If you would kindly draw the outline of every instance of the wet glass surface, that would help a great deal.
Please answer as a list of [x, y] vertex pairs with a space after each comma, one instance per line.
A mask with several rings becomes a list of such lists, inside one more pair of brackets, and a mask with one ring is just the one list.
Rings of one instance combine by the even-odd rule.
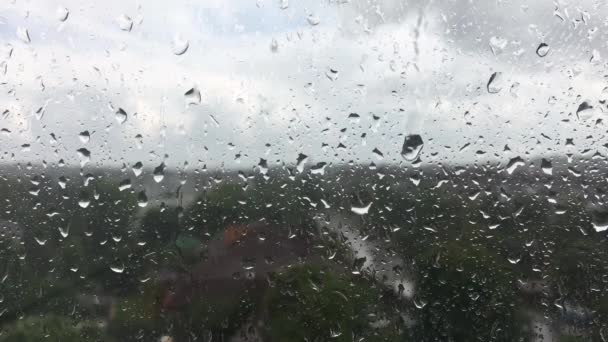
[[364, 0], [46, 1], [3, 0], [0, 9], [0, 341], [495, 341], [608, 341], [608, 234], [606, 114], [608, 110], [606, 4], [599, 1], [430, 1]]

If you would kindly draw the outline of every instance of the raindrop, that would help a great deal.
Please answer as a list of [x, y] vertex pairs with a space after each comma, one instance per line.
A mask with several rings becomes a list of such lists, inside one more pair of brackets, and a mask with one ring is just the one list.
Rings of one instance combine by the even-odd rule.
[[146, 194], [143, 190], [139, 192], [137, 202], [139, 207], [146, 207], [148, 203], [148, 199]]
[[58, 180], [58, 183], [61, 188], [64, 189], [66, 188], [67, 179], [63, 176], [60, 176]]
[[143, 136], [140, 134], [138, 134], [135, 136], [137, 149], [142, 149], [143, 147]]
[[44, 115], [45, 111], [45, 107], [43, 106], [44, 107], [39, 107], [34, 113], [37, 120], [41, 120]]
[[506, 259], [510, 262], [509, 263], [513, 264], [517, 264], [521, 261], [521, 257], [509, 257]]
[[608, 230], [608, 212], [593, 211], [592, 215], [592, 219], [591, 221], [592, 225], [596, 232], [602, 232]]
[[266, 175], [268, 172], [268, 167], [267, 160], [260, 158], [260, 160], [258, 164], [259, 172], [264, 175]]
[[592, 52], [590, 59], [590, 62], [600, 62], [601, 60], [601, 56], [600, 52], [595, 49]]
[[355, 123], [358, 123], [360, 120], [360, 115], [356, 113], [350, 113], [348, 117], [349, 120]]
[[300, 153], [299, 154], [297, 160], [296, 168], [299, 173], [302, 173], [304, 169], [304, 166], [308, 158], [308, 156], [304, 154]]
[[319, 17], [314, 14], [310, 14], [307, 18], [308, 23], [313, 26], [319, 25], [320, 21]]
[[548, 175], [552, 175], [552, 163], [548, 160], [543, 158], [541, 161], [541, 168], [544, 173]]
[[427, 302], [426, 301], [419, 298], [415, 298], [414, 300], [414, 304], [417, 309], [423, 309], [427, 304]]
[[186, 104], [189, 105], [197, 105], [201, 103], [202, 97], [201, 99], [201, 94], [198, 88], [194, 87], [190, 89], [184, 94], [186, 100]]
[[44, 240], [37, 237], [35, 237], [35, 241], [41, 246], [44, 246], [46, 244], [47, 240]]
[[420, 185], [420, 181], [422, 180], [420, 177], [420, 175], [416, 173], [417, 174], [413, 174], [410, 178], [410, 182], [416, 186]]
[[384, 158], [384, 154], [377, 148], [374, 148], [372, 152], [375, 154], [378, 159], [382, 159]]
[[518, 156], [513, 158], [511, 158], [506, 167], [506, 169], [509, 175], [513, 173], [518, 167], [526, 165], [525, 164], [524, 160], [520, 157]]
[[536, 50], [536, 54], [540, 57], [544, 57], [548, 54], [549, 50], [549, 46], [545, 43], [540, 43]]
[[580, 119], [582, 113], [585, 118], [590, 112], [591, 112], [594, 107], [591, 105], [590, 105], [588, 101], [583, 101], [578, 107], [576, 113], [577, 118]]
[[119, 274], [123, 273], [125, 269], [124, 264], [123, 264], [119, 266], [110, 266], [111, 271], [112, 271]]
[[310, 169], [311, 174], [315, 174], [324, 175], [325, 173], [325, 169], [327, 165], [328, 164], [324, 162], [320, 162], [318, 163]]
[[121, 14], [116, 20], [118, 24], [120, 29], [124, 31], [130, 32], [132, 28], [133, 24], [133, 22], [131, 18], [125, 14]]
[[84, 131], [79, 133], [79, 138], [82, 143], [88, 143], [90, 139], [90, 133], [88, 131]]
[[179, 35], [176, 35], [173, 40], [172, 43], [172, 50], [175, 55], [181, 55], [185, 53], [188, 50], [189, 46], [189, 42], [188, 40], [183, 38]]
[[506, 39], [500, 37], [494, 36], [492, 38], [491, 36], [489, 43], [491, 50], [494, 55], [498, 55], [502, 53], [508, 42]]
[[38, 196], [39, 192], [40, 192], [40, 188], [36, 187], [33, 187], [29, 189], [28, 193], [34, 196]]
[[123, 191], [131, 188], [131, 183], [130, 179], [127, 179], [123, 180], [119, 183], [119, 188], [118, 186], [119, 191]]
[[90, 158], [91, 154], [89, 150], [85, 148], [81, 148], [77, 150], [77, 152], [81, 160], [80, 163], [81, 167], [82, 166], [86, 165], [90, 160]]
[[137, 177], [142, 174], [143, 165], [141, 162], [137, 162], [132, 166], [132, 170], [135, 176]]
[[331, 338], [335, 339], [340, 337], [342, 334], [342, 332], [338, 330], [331, 328], [330, 329], [330, 338]]
[[271, 41], [270, 48], [271, 52], [275, 53], [278, 52], [278, 43], [276, 39], [274, 38], [273, 37]]
[[404, 142], [402, 149], [401, 156], [407, 161], [414, 161], [418, 159], [422, 149], [424, 145], [423, 141], [420, 135], [416, 134], [412, 134], [414, 135], [409, 135], [405, 137]]
[[337, 70], [330, 68], [325, 72], [325, 74], [328, 79], [332, 81], [336, 81], [338, 78], [338, 74], [339, 74], [338, 70]]
[[164, 172], [165, 166], [164, 162], [163, 162], [153, 170], [153, 176], [154, 180], [156, 183], [160, 183], [164, 178]]
[[90, 204], [90, 198], [88, 193], [84, 191], [81, 191], [79, 196], [78, 201], [79, 206], [83, 208], [87, 208]]
[[502, 89], [502, 73], [500, 72], [494, 72], [490, 77], [487, 84], [487, 89], [488, 93], [493, 94], [499, 93]]
[[115, 114], [115, 118], [116, 120], [119, 124], [123, 124], [127, 119], [127, 114], [122, 108], [118, 108], [118, 109]]
[[510, 92], [512, 96], [517, 97], [518, 91], [520, 87], [520, 83], [518, 82], [516, 82], [512, 84], [510, 88]]
[[63, 238], [67, 238], [69, 234], [69, 227], [64, 228], [60, 227], [58, 227], [58, 230], [60, 234]]
[[281, 10], [282, 8], [283, 10], [288, 8], [289, 6], [289, 1], [287, 0], [280, 0], [279, 6]]
[[352, 212], [358, 215], [364, 215], [368, 214], [369, 211], [373, 202], [370, 202], [370, 203], [364, 206], [352, 206], [351, 209]]
[[58, 7], [55, 14], [57, 20], [63, 22], [67, 20], [69, 15], [69, 11], [67, 8], [63, 7]]
[[29, 43], [31, 42], [28, 30], [27, 29], [22, 27], [18, 27], [16, 33], [18, 39], [25, 43]]

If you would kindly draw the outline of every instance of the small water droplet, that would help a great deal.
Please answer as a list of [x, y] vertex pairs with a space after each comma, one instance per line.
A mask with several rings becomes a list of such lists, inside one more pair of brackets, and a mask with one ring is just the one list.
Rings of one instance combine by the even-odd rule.
[[119, 274], [123, 273], [125, 269], [124, 264], [120, 264], [122, 265], [118, 265], [110, 266], [111, 271], [112, 271]]
[[279, 3], [279, 5], [280, 9], [284, 9], [283, 10], [288, 8], [289, 6], [289, 1], [287, 0], [280, 0]]
[[164, 162], [162, 163], [154, 169], [153, 174], [154, 181], [157, 183], [160, 183], [164, 178], [164, 172], [165, 166]]
[[55, 16], [57, 20], [63, 22], [67, 20], [69, 15], [69, 11], [67, 8], [63, 7], [58, 7], [55, 13]]
[[317, 175], [324, 175], [325, 173], [325, 169], [327, 165], [327, 163], [325, 162], [319, 162], [310, 169], [311, 174]]
[[550, 49], [548, 45], [545, 43], [540, 43], [536, 50], [536, 54], [540, 57], [544, 57], [548, 54]]
[[35, 236], [35, 240], [40, 246], [44, 246], [45, 245], [47, 241], [46, 239], [44, 240], [40, 238], [36, 237]]
[[508, 165], [507, 163], [506, 169], [509, 175], [513, 174], [513, 173], [518, 167], [526, 165], [523, 159], [521, 157], [517, 156], [509, 160]]
[[520, 87], [520, 83], [518, 82], [516, 82], [512, 84], [510, 88], [510, 92], [512, 96], [516, 97], [518, 96], [518, 92]]
[[83, 166], [87, 164], [90, 160], [90, 158], [91, 154], [89, 150], [85, 148], [81, 148], [77, 150], [77, 152], [80, 158], [80, 165]]
[[79, 133], [79, 138], [82, 143], [88, 143], [90, 139], [90, 133], [88, 131], [84, 131]]
[[502, 79], [503, 77], [501, 72], [494, 72], [490, 77], [487, 83], [487, 89], [488, 93], [493, 94], [499, 93], [502, 89]]
[[338, 70], [330, 68], [325, 72], [326, 77], [330, 80], [332, 81], [336, 81], [338, 78], [338, 74], [339, 74]]
[[415, 298], [413, 302], [414, 302], [415, 307], [418, 309], [423, 309], [427, 304], [427, 302], [426, 301], [419, 298]]
[[60, 176], [58, 180], [58, 183], [61, 188], [64, 189], [66, 188], [67, 179], [63, 176]]
[[201, 103], [202, 97], [201, 99], [201, 94], [198, 88], [194, 87], [190, 89], [184, 94], [186, 100], [186, 104], [189, 105], [197, 105]]
[[132, 170], [135, 176], [137, 177], [142, 174], [143, 165], [141, 162], [137, 162], [132, 166]]
[[502, 53], [508, 42], [507, 40], [501, 37], [496, 36], [492, 36], [494, 37], [491, 37], [489, 43], [491, 50], [494, 55], [498, 55]]
[[409, 177], [409, 180], [416, 186], [420, 185], [421, 179], [420, 175], [416, 173], [416, 174], [413, 175]]
[[264, 175], [266, 175], [268, 171], [268, 167], [267, 160], [260, 158], [260, 160], [258, 164], [259, 172]]
[[602, 232], [608, 230], [608, 212], [604, 211], [597, 211], [597, 210], [592, 212], [592, 217], [591, 222], [593, 227], [596, 232]]
[[28, 193], [34, 196], [38, 196], [39, 192], [40, 192], [40, 188], [36, 187], [33, 187], [29, 189]]
[[319, 24], [320, 22], [320, 20], [318, 16], [314, 14], [310, 14], [307, 18], [307, 20], [310, 25], [315, 26]]
[[373, 202], [370, 202], [370, 203], [364, 206], [352, 206], [351, 209], [352, 212], [358, 215], [364, 215], [368, 214]]
[[181, 55], [185, 53], [188, 50], [189, 46], [189, 40], [185, 39], [179, 35], [176, 35], [173, 40], [172, 43], [172, 50], [175, 55]]
[[120, 182], [118, 187], [119, 191], [123, 191], [131, 188], [131, 183], [130, 179], [125, 179]]
[[66, 228], [60, 227], [58, 227], [58, 230], [60, 234], [63, 238], [67, 238], [69, 234], [69, 227], [64, 227]]
[[130, 32], [132, 28], [133, 24], [133, 22], [131, 18], [125, 14], [121, 14], [116, 20], [120, 29], [123, 31]]
[[407, 135], [404, 140], [401, 154], [403, 158], [407, 161], [414, 161], [418, 159], [422, 149], [424, 145], [423, 141], [420, 135], [416, 134], [411, 135]]
[[377, 148], [374, 148], [372, 152], [373, 152], [375, 156], [379, 159], [383, 159], [384, 158], [384, 154]]
[[78, 201], [79, 206], [83, 208], [87, 208], [90, 204], [90, 198], [89, 194], [85, 191], [81, 191], [79, 196]]
[[517, 264], [521, 261], [521, 257], [509, 257], [507, 258], [509, 262], [509, 263], [513, 264]]
[[119, 124], [123, 124], [127, 119], [128, 115], [127, 114], [122, 108], [118, 108], [118, 109], [115, 114], [115, 119]]
[[298, 156], [296, 166], [296, 170], [300, 173], [302, 173], [304, 169], [304, 166], [308, 158], [308, 156], [304, 154], [300, 153]]
[[588, 101], [583, 101], [578, 107], [576, 111], [576, 115], [578, 119], [581, 119], [581, 115], [584, 119], [588, 118], [588, 116], [592, 116], [592, 111], [594, 107], [590, 105]]
[[541, 161], [541, 168], [544, 173], [548, 175], [552, 175], [552, 163], [548, 160], [543, 158]]
[[137, 202], [139, 207], [146, 207], [148, 203], [148, 199], [146, 194], [145, 191], [140, 191], [138, 195], [138, 197]]
[[137, 149], [142, 149], [143, 147], [143, 136], [141, 134], [137, 134], [135, 137], [136, 141], [136, 145]]
[[40, 106], [34, 113], [34, 114], [37, 120], [41, 120], [45, 113], [45, 106]]
[[342, 334], [343, 333], [339, 330], [332, 328], [330, 328], [330, 338], [339, 338]]
[[270, 45], [270, 48], [271, 52], [276, 53], [278, 52], [278, 47], [279, 49], [278, 42], [275, 38], [272, 38]]
[[16, 32], [17, 38], [23, 42], [28, 44], [31, 42], [29, 34], [29, 32], [26, 28], [20, 27], [18, 27]]

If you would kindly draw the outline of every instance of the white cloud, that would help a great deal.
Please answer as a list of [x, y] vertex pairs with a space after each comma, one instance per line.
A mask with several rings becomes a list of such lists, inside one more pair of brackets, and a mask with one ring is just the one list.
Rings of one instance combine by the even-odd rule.
[[[7, 17], [7, 30], [20, 25], [29, 29], [33, 42], [24, 44], [11, 34], [9, 41], [14, 48], [5, 79], [3, 102], [24, 108], [36, 108], [49, 100], [45, 118], [13, 139], [15, 144], [29, 142], [39, 156], [55, 148], [32, 141], [51, 132], [65, 136], [63, 148], [71, 156], [57, 156], [76, 163], [77, 133], [85, 128], [99, 133], [92, 139], [99, 164], [141, 159], [142, 151], [168, 155], [175, 160], [203, 158], [209, 164], [232, 163], [235, 153], [242, 153], [241, 165], [254, 165], [266, 152], [268, 142], [273, 152], [270, 159], [292, 162], [300, 151], [319, 161], [346, 162], [352, 159], [366, 163], [376, 160], [371, 151], [377, 146], [384, 154], [386, 162], [399, 162], [403, 134], [420, 133], [426, 140], [424, 159], [453, 162], [500, 157], [506, 143], [518, 154], [566, 151], [554, 141], [536, 146], [541, 132], [560, 140], [574, 136], [580, 143], [578, 150], [593, 146], [601, 135], [586, 140], [600, 129], [575, 120], [571, 115], [583, 99], [600, 100], [604, 82], [601, 72], [603, 65], [587, 62], [593, 48], [603, 51], [601, 34], [590, 40], [568, 37], [562, 45], [553, 37], [550, 54], [542, 59], [534, 54], [538, 31], [585, 35], [595, 26], [595, 16], [576, 28], [560, 22], [542, 6], [490, 4], [443, 8], [439, 5], [403, 7], [396, 1], [293, 4], [285, 11], [272, 1], [254, 2], [236, 1], [174, 2], [171, 7], [160, 1], [91, 3], [72, 1], [22, 2], [13, 4]], [[485, 88], [491, 73], [500, 70], [507, 81], [499, 94], [488, 94]], [[508, 36], [510, 43], [500, 56], [493, 56], [487, 44], [493, 35]], [[170, 40], [178, 33], [189, 39], [190, 47], [183, 56], [173, 55]], [[186, 106], [182, 95], [194, 85], [200, 88], [204, 98], [201, 106]], [[127, 123], [118, 127], [108, 104], [125, 109], [131, 115]], [[124, 13], [135, 21], [131, 33], [120, 29], [115, 20]], [[63, 25], [53, 15], [58, 6], [68, 7], [71, 15]], [[144, 149], [133, 148], [135, 134], [144, 135]], [[305, 19], [312, 12], [320, 18], [320, 24], [312, 27]], [[519, 23], [513, 28], [503, 27], [510, 14]], [[352, 111], [362, 116], [357, 124], [347, 118]], [[5, 125], [14, 129], [25, 123], [7, 121]], [[478, 17], [460, 17], [460, 12], [480, 13]], [[275, 54], [269, 46], [273, 38], [279, 43]], [[326, 76], [336, 69], [338, 77], [332, 81]], [[520, 84], [515, 97], [510, 90], [513, 84]], [[340, 142], [348, 147], [344, 150], [335, 149]], [[555, 104], [547, 104], [551, 95], [556, 98]], [[468, 142], [471, 148], [457, 151]], [[226, 148], [229, 142], [236, 146], [234, 150]], [[492, 21], [501, 22], [499, 31]]]

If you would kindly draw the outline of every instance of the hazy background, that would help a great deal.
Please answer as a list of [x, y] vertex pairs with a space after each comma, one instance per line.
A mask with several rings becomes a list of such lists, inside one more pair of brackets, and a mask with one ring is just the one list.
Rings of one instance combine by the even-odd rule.
[[[591, 1], [426, 1], [271, 1], [267, 0], [205, 1], [24, 1], [10, 0], [0, 5], [0, 38], [2, 42], [0, 82], [2, 160], [56, 163], [61, 159], [75, 167], [79, 162], [78, 149], [85, 146], [91, 153], [91, 166], [131, 165], [140, 160], [148, 168], [165, 162], [169, 168], [181, 167], [186, 161], [192, 168], [221, 166], [245, 168], [256, 166], [262, 157], [271, 165], [296, 162], [299, 152], [309, 156], [308, 162], [404, 163], [400, 154], [405, 134], [418, 133], [424, 138], [423, 162], [464, 163], [493, 160], [506, 164], [509, 158], [600, 151], [605, 128], [597, 119], [604, 116], [605, 79], [606, 34], [600, 30], [606, 25], [607, 5]], [[501, 91], [490, 95], [485, 87], [493, 72], [502, 72]], [[188, 105], [184, 94], [193, 87], [200, 89], [202, 101], [199, 105]], [[177, 37], [190, 43], [184, 55], [173, 54], [173, 41]], [[543, 59], [534, 52], [542, 41], [549, 45], [550, 51]], [[124, 125], [114, 120], [119, 107], [129, 115]], [[575, 112], [584, 100], [594, 107], [576, 117]], [[79, 140], [79, 133], [87, 129], [92, 136], [87, 144]], [[125, 29], [124, 14], [132, 20], [131, 31]], [[348, 119], [350, 113], [358, 113], [359, 119]], [[564, 145], [570, 137], [575, 145]], [[384, 157], [372, 152], [376, 147]]]

